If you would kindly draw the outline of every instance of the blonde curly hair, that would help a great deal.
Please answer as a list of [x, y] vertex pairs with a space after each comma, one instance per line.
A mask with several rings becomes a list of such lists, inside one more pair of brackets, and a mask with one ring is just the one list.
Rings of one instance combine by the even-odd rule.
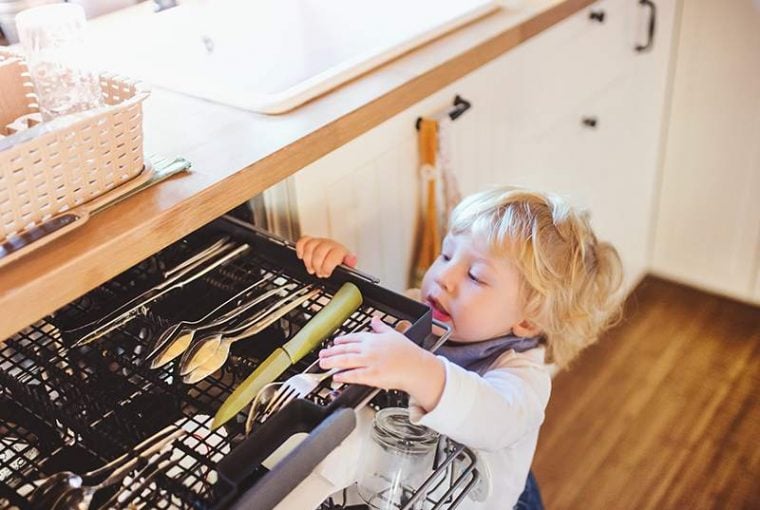
[[595, 342], [602, 331], [617, 322], [621, 315], [621, 299], [618, 295], [623, 277], [622, 264], [617, 251], [610, 243], [598, 241], [592, 230], [587, 212], [574, 209], [558, 195], [516, 188], [500, 188], [469, 195], [453, 210], [450, 222], [450, 231], [455, 234], [467, 233], [483, 237], [496, 256], [508, 256], [521, 274], [521, 294], [525, 317], [540, 329], [547, 348], [547, 361], [564, 368], [586, 347]]

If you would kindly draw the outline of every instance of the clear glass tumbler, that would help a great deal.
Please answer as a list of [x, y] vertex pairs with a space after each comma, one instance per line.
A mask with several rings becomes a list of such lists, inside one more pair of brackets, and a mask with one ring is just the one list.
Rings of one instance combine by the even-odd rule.
[[22, 11], [16, 17], [19, 39], [23, 47], [30, 72], [38, 97], [41, 114], [44, 120], [49, 120], [62, 115], [89, 110], [102, 105], [102, 94], [98, 73], [94, 72], [87, 61], [87, 53], [85, 45], [85, 33], [86, 21], [84, 9], [78, 4], [63, 3], [36, 7]]
[[[358, 493], [371, 509], [382, 510], [400, 509], [405, 505], [423, 482], [433, 473], [433, 466], [438, 438], [437, 433], [421, 425], [415, 425], [410, 422], [408, 410], [403, 408], [387, 408], [378, 412], [374, 420], [371, 434], [372, 440], [368, 449], [358, 483]], [[421, 510], [424, 495], [413, 508]]]

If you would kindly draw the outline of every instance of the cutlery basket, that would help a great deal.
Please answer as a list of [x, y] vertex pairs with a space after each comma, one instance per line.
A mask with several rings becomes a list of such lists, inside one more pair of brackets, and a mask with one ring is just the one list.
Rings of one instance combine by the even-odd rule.
[[101, 75], [104, 106], [95, 110], [66, 116], [42, 124], [30, 75], [22, 57], [7, 50], [0, 49], [0, 191], [0, 244], [57, 214], [80, 205], [119, 187], [142, 172], [144, 164], [142, 118], [142, 103], [148, 95], [148, 91], [140, 90], [134, 81], [111, 75]]
[[[245, 436], [243, 413], [212, 433], [208, 428], [212, 417], [230, 392], [274, 350], [302, 327], [347, 280], [358, 286], [364, 298], [362, 306], [341, 326], [335, 336], [365, 326], [374, 315], [393, 326], [402, 320], [412, 322], [406, 336], [420, 344], [431, 335], [432, 321], [428, 307], [376, 285], [372, 279], [347, 268], [338, 268], [330, 279], [316, 279], [305, 271], [292, 246], [237, 220], [224, 217], [172, 245], [0, 344], [0, 508], [27, 508], [33, 481], [63, 469], [84, 472], [117, 456], [170, 423], [191, 424], [197, 432], [174, 443], [172, 456], [180, 461], [171, 471], [158, 476], [131, 502], [147, 508], [220, 509], [241, 504], [246, 508], [271, 508], [351, 432], [355, 423], [354, 410], [370, 401], [373, 406], [399, 405], [402, 395], [354, 385], [331, 388], [294, 401]], [[279, 285], [317, 285], [322, 292], [254, 337], [234, 344], [231, 356], [222, 369], [197, 384], [186, 385], [179, 374], [178, 359], [154, 371], [145, 357], [158, 335], [176, 321], [199, 318], [265, 275], [272, 275], [262, 292]], [[251, 246], [247, 252], [155, 302], [143, 312], [90, 345], [71, 348], [84, 331], [73, 329], [99, 318], [163, 280], [165, 272], [223, 236]], [[269, 471], [262, 462], [293, 435], [305, 432], [307, 438]], [[282, 374], [280, 381], [304, 370], [316, 359], [317, 349]], [[448, 496], [452, 508], [472, 484], [473, 469], [468, 470], [468, 483], [458, 483], [455, 495]], [[122, 488], [114, 488], [95, 495], [93, 509]], [[448, 453], [451, 458], [464, 459], [461, 448]]]

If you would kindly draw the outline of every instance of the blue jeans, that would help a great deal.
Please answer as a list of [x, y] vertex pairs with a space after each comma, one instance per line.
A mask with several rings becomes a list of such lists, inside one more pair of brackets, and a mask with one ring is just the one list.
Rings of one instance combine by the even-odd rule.
[[516, 504], [513, 510], [544, 510], [544, 508], [540, 493], [535, 477], [532, 472], [529, 472], [525, 487]]

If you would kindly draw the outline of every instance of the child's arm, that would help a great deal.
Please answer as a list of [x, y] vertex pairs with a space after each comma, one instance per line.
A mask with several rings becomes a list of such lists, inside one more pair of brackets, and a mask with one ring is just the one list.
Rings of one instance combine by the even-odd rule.
[[316, 238], [307, 236], [303, 236], [296, 242], [296, 250], [298, 258], [303, 260], [309, 274], [314, 274], [318, 277], [325, 278], [330, 276], [335, 268], [342, 263], [355, 268], [357, 261], [356, 256], [349, 251], [345, 246], [333, 240], [325, 238]]
[[469, 447], [487, 451], [495, 451], [515, 444], [530, 434], [537, 432], [544, 418], [544, 412], [550, 396], [551, 380], [547, 369], [541, 360], [531, 360], [529, 353], [521, 354], [505, 353], [503, 362], [482, 376], [444, 360], [446, 384], [436, 407], [431, 410], [412, 407], [411, 412], [412, 421], [429, 427]]
[[346, 370], [333, 377], [337, 381], [405, 391], [416, 405], [411, 416], [414, 420], [471, 447], [486, 450], [496, 450], [512, 444], [539, 428], [549, 396], [550, 379], [541, 362], [542, 351], [534, 362], [524, 355], [504, 355], [503, 363], [481, 376], [458, 366], [421, 348], [376, 318], [372, 324], [374, 332], [354, 333], [337, 338], [333, 347], [320, 351], [320, 366], [325, 369], [338, 368]]

